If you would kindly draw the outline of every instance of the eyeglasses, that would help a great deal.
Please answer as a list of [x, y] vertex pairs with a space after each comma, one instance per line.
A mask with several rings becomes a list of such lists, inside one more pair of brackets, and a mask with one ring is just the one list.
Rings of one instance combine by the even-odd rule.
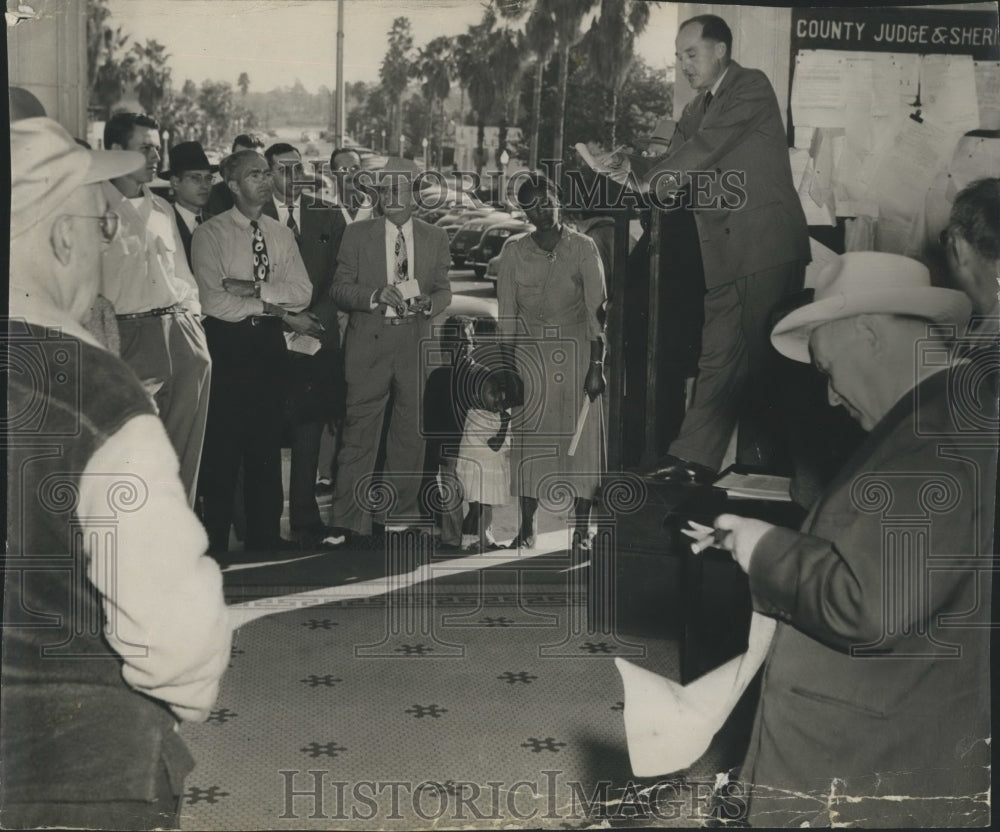
[[98, 220], [102, 236], [105, 242], [110, 243], [115, 239], [119, 225], [119, 216], [114, 212], [109, 210], [100, 216], [88, 215], [74, 215], [70, 214], [65, 216], [76, 218]]

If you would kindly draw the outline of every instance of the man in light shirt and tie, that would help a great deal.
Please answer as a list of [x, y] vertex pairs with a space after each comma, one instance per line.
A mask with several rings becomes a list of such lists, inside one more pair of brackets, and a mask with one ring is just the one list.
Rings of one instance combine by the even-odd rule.
[[373, 473], [388, 399], [394, 393], [387, 439], [385, 469], [395, 504], [388, 509], [387, 530], [393, 530], [420, 516], [418, 501], [426, 444], [419, 428], [424, 377], [420, 360], [421, 342], [430, 337], [430, 317], [446, 309], [451, 300], [448, 239], [444, 231], [413, 217], [415, 167], [400, 161], [378, 173], [379, 198], [384, 216], [350, 224], [344, 232], [331, 293], [338, 306], [351, 312], [345, 346], [347, 409], [333, 505], [333, 523], [361, 537], [372, 534], [372, 506], [366, 504], [361, 484]]

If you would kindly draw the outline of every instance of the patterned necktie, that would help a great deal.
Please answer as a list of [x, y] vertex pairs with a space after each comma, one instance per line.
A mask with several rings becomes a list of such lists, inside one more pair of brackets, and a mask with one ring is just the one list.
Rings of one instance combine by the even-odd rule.
[[398, 231], [395, 243], [395, 283], [406, 281], [408, 278], [408, 263], [406, 241], [401, 227], [398, 227]]
[[286, 223], [287, 227], [291, 229], [295, 237], [296, 241], [298, 241], [300, 236], [300, 231], [294, 216], [294, 204], [292, 203], [287, 204], [288, 216]]
[[497, 434], [487, 440], [487, 445], [495, 452], [499, 452], [503, 446], [506, 436], [511, 416], [508, 411], [500, 411], [500, 428]]
[[704, 105], [704, 110], [707, 110], [713, 99], [713, 95], [711, 91], [708, 91], [705, 96]]
[[261, 229], [257, 221], [251, 221], [250, 224], [253, 230], [252, 239], [253, 263], [253, 274], [255, 280], [268, 281], [270, 273], [269, 260], [265, 239]]

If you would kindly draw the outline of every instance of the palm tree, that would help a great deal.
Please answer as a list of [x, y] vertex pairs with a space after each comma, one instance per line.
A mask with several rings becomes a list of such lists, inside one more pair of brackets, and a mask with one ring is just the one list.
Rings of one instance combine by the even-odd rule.
[[383, 88], [390, 103], [392, 111], [393, 134], [390, 138], [389, 148], [397, 147], [400, 156], [404, 148], [398, 145], [402, 131], [402, 96], [405, 91], [410, 75], [411, 52], [413, 45], [410, 20], [406, 17], [396, 17], [388, 34], [388, 47], [380, 69], [380, 77]]
[[554, 159], [558, 164], [564, 158], [564, 119], [569, 71], [569, 52], [580, 38], [580, 29], [583, 19], [594, 7], [596, 0], [539, 0], [551, 9], [556, 23], [559, 60], [559, 88], [557, 108], [557, 126], [553, 148]]
[[601, 9], [599, 17], [595, 18], [584, 40], [589, 62], [591, 77], [611, 93], [610, 119], [610, 145], [613, 149], [616, 144], [617, 111], [620, 93], [631, 72], [635, 59], [634, 41], [646, 28], [649, 18], [649, 7], [646, 3], [633, 0], [601, 0]]
[[491, 7], [486, 7], [481, 23], [470, 26], [467, 32], [456, 38], [456, 69], [463, 86], [468, 92], [472, 107], [476, 114], [477, 124], [477, 137], [476, 160], [477, 174], [481, 174], [482, 168], [485, 162], [484, 141], [486, 120], [493, 109], [496, 93], [493, 72], [488, 59], [495, 34], [496, 14]]
[[136, 78], [136, 94], [141, 105], [147, 113], [158, 113], [161, 104], [169, 93], [171, 82], [171, 70], [167, 63], [171, 56], [165, 52], [165, 47], [157, 41], [147, 39], [144, 45], [135, 44], [132, 50], [135, 56]]
[[497, 157], [505, 150], [509, 121], [517, 118], [517, 104], [520, 94], [521, 82], [526, 66], [526, 48], [524, 35], [520, 31], [505, 29], [494, 39], [493, 47], [490, 51], [489, 61], [492, 68], [500, 111]]
[[452, 49], [452, 39], [446, 36], [440, 36], [430, 41], [418, 54], [412, 66], [413, 75], [422, 80], [421, 90], [428, 105], [426, 136], [432, 144], [432, 157], [436, 158], [437, 151], [433, 141], [434, 133], [433, 125], [435, 104], [440, 104], [440, 117], [443, 123], [444, 102], [450, 91], [454, 68]]
[[237, 87], [241, 90], [241, 95], [244, 99], [248, 93], [248, 89], [250, 85], [250, 80], [248, 74], [245, 72], [241, 72], [237, 81]]
[[525, 34], [528, 48], [536, 57], [536, 64], [533, 96], [532, 135], [530, 143], [530, 159], [529, 166], [533, 169], [537, 169], [542, 87], [544, 71], [555, 48], [556, 34], [556, 23], [547, 3], [543, 0], [539, 0], [526, 23]]

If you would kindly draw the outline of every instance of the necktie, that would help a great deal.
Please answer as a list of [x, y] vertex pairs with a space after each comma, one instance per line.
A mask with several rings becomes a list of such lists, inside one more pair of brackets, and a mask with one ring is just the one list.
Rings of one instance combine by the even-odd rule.
[[294, 217], [294, 204], [292, 203], [287, 204], [288, 216], [286, 223], [287, 227], [291, 229], [297, 241], [299, 239], [300, 233], [297, 223]]
[[487, 440], [487, 445], [495, 452], [499, 452], [503, 446], [511, 417], [509, 411], [500, 411], [500, 428], [497, 434]]
[[399, 227], [395, 243], [395, 283], [399, 283], [408, 279], [408, 265], [406, 241], [401, 227]]
[[203, 216], [199, 213], [200, 214], [195, 215], [196, 226], [201, 224], [205, 221], [204, 220]]
[[713, 99], [713, 95], [711, 91], [708, 91], [705, 96], [704, 105], [704, 110], [707, 110]]
[[252, 232], [253, 270], [254, 280], [267, 281], [270, 273], [268, 253], [264, 236], [257, 221], [250, 221]]

